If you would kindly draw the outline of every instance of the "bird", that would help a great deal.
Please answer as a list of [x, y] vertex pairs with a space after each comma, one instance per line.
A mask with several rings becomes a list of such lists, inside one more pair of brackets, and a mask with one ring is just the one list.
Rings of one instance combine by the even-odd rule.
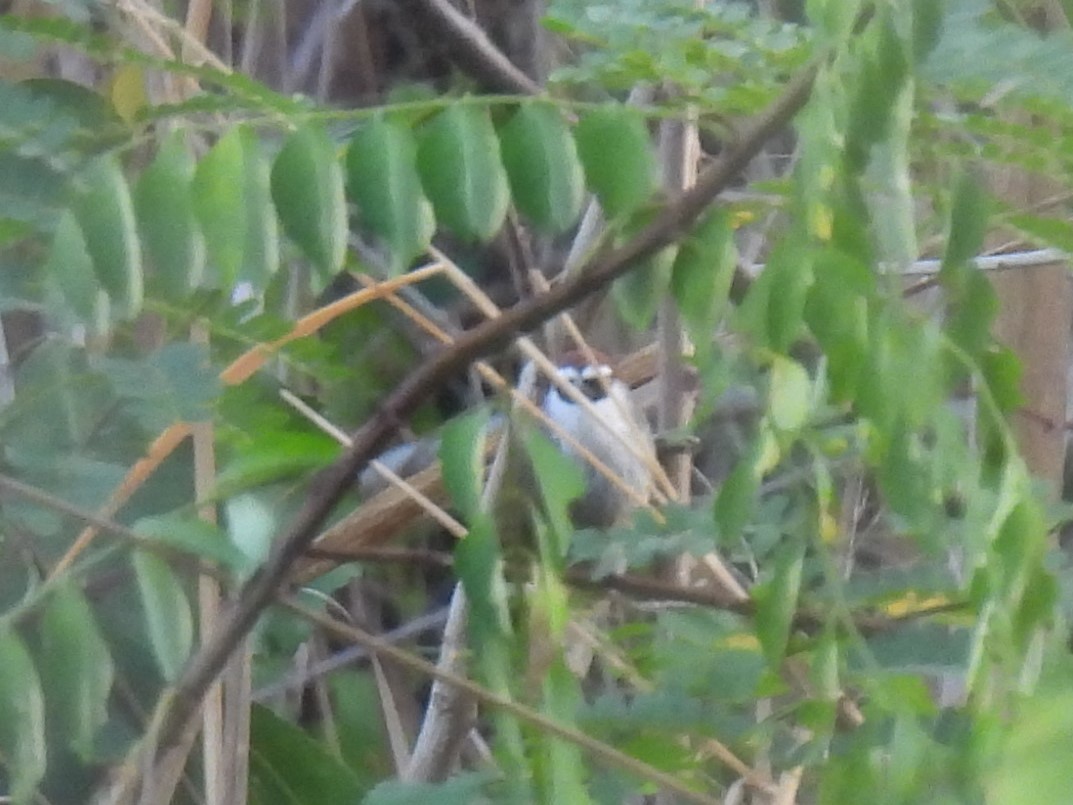
[[[629, 385], [617, 377], [610, 360], [600, 352], [571, 350], [554, 362], [553, 379], [530, 361], [523, 366], [517, 385], [519, 391], [542, 409], [547, 421], [539, 424], [554, 444], [581, 468], [586, 486], [581, 497], [571, 504], [570, 511], [573, 527], [605, 529], [624, 522], [632, 511], [647, 502], [652, 492], [655, 449], [650, 425], [633, 401]], [[440, 446], [437, 439], [426, 439], [393, 447], [378, 460], [398, 475], [408, 476], [434, 463]], [[499, 510], [511, 512], [513, 518], [524, 517], [533, 485], [532, 470], [512, 460], [505, 489], [501, 490]], [[368, 467], [360, 476], [358, 486], [364, 498], [370, 497], [390, 484], [373, 469]], [[498, 414], [489, 420], [488, 432], [501, 431], [506, 420]], [[588, 452], [619, 480], [614, 482], [589, 459]], [[565, 386], [574, 388], [576, 396], [564, 391]]]
[[[549, 435], [563, 453], [577, 462], [585, 476], [585, 492], [570, 506], [571, 517], [576, 528], [606, 528], [623, 522], [634, 509], [647, 503], [652, 491], [655, 450], [651, 427], [632, 399], [630, 387], [617, 376], [611, 363], [604, 355], [590, 351], [573, 350], [565, 353], [556, 363], [555, 372], [557, 383], [548, 378], [536, 385], [542, 397], [541, 408], [554, 427], [548, 428]], [[579, 445], [594, 456], [620, 480], [621, 484], [614, 482], [585, 456]], [[571, 387], [590, 404], [583, 404], [578, 396], [565, 393], [563, 386]]]

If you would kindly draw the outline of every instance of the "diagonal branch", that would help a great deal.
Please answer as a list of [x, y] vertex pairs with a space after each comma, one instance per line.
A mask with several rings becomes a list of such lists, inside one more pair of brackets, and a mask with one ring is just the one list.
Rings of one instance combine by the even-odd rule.
[[479, 25], [465, 16], [446, 0], [404, 0], [403, 5], [419, 18], [424, 18], [442, 39], [444, 50], [456, 64], [476, 80], [486, 91], [525, 95], [536, 95], [542, 93], [542, 88], [514, 64], [488, 37]]
[[[246, 583], [233, 608], [188, 663], [173, 689], [163, 695], [158, 706], [156, 744], [141, 748], [158, 757], [181, 736], [196, 713], [200, 701], [234, 649], [285, 583], [291, 568], [312, 543], [329, 514], [354, 478], [388, 442], [404, 419], [449, 378], [480, 357], [497, 351], [519, 333], [528, 331], [620, 277], [649, 256], [685, 235], [712, 201], [734, 180], [773, 135], [787, 125], [808, 99], [819, 62], [814, 62], [791, 81], [781, 97], [749, 126], [699, 178], [694, 188], [669, 201], [655, 219], [633, 239], [615, 248], [605, 248], [593, 256], [582, 269], [567, 280], [462, 334], [453, 346], [431, 356], [383, 401], [377, 414], [355, 433], [352, 445], [326, 475], [324, 481], [309, 497], [287, 532], [277, 539], [261, 571]], [[127, 760], [139, 769], [125, 780], [135, 786], [143, 769], [152, 773], [154, 761], [144, 758]], [[126, 802], [131, 792], [116, 792], [113, 801]]]

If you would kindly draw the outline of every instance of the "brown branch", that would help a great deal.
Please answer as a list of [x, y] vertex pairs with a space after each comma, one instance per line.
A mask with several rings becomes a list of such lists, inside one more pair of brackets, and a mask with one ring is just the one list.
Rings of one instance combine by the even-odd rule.
[[444, 51], [455, 63], [480, 84], [485, 91], [524, 95], [536, 95], [542, 93], [542, 88], [511, 62], [476, 23], [463, 15], [446, 0], [406, 0], [403, 4], [417, 16], [424, 19], [435, 31]]
[[[7, 475], [0, 474], [0, 488], [42, 507], [71, 517], [96, 529], [111, 534], [136, 547], [152, 553], [167, 561], [174, 562], [192, 563], [198, 573], [225, 584], [229, 579], [228, 574], [203, 559], [192, 550], [139, 534], [133, 530], [114, 521], [83, 509], [34, 486], [29, 485]], [[58, 578], [56, 571], [49, 575], [50, 580]]]
[[[501, 349], [520, 333], [527, 332], [623, 275], [645, 258], [685, 235], [705, 209], [741, 172], [772, 136], [788, 124], [808, 99], [819, 62], [811, 64], [792, 80], [782, 96], [749, 126], [703, 174], [693, 188], [666, 204], [654, 220], [633, 239], [615, 248], [606, 247], [589, 260], [584, 269], [547, 291], [460, 335], [454, 346], [431, 356], [388, 396], [374, 416], [354, 434], [353, 444], [325, 476], [325, 482], [311, 494], [286, 533], [274, 541], [272, 550], [261, 570], [244, 585], [234, 607], [191, 658], [173, 689], [164, 693], [158, 705], [156, 745], [145, 743], [142, 748], [158, 757], [184, 733], [207, 690], [238, 643], [250, 632], [262, 611], [273, 601], [294, 565], [313, 542], [331, 511], [359, 472], [385, 447], [404, 419], [449, 378], [480, 357]], [[155, 766], [143, 758], [128, 758], [139, 770], [125, 779], [129, 785], [138, 785], [137, 777]], [[131, 792], [119, 791], [113, 801], [126, 802]]]

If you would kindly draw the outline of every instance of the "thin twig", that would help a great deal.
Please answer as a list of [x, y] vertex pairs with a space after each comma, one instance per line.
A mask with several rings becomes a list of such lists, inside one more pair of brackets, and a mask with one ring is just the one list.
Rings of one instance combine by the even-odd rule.
[[718, 800], [687, 787], [675, 777], [631, 756], [572, 727], [567, 727], [524, 705], [494, 693], [464, 677], [446, 672], [383, 639], [354, 626], [339, 622], [324, 614], [308, 608], [291, 598], [282, 598], [282, 605], [306, 619], [341, 637], [351, 640], [401, 665], [463, 690], [482, 703], [502, 710], [548, 733], [578, 746], [600, 761], [668, 789], [686, 801], [703, 805], [718, 805]]

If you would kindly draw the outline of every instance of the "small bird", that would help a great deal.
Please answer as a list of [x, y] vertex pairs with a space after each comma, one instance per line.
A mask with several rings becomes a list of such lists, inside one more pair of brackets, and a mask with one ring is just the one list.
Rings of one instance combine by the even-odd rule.
[[[595, 353], [593, 363], [582, 351], [570, 351], [557, 364], [557, 377], [575, 389], [591, 403], [591, 408], [582, 404], [547, 379], [541, 404], [543, 411], [558, 428], [549, 433], [565, 453], [579, 462], [585, 474], [586, 492], [571, 506], [571, 515], [576, 527], [606, 528], [622, 521], [630, 511], [647, 502], [652, 490], [653, 480], [652, 467], [656, 459], [652, 433], [647, 421], [635, 405], [628, 385], [618, 378], [604, 356]], [[568, 434], [618, 476], [631, 494], [608, 478], [583, 456], [564, 434]]]

